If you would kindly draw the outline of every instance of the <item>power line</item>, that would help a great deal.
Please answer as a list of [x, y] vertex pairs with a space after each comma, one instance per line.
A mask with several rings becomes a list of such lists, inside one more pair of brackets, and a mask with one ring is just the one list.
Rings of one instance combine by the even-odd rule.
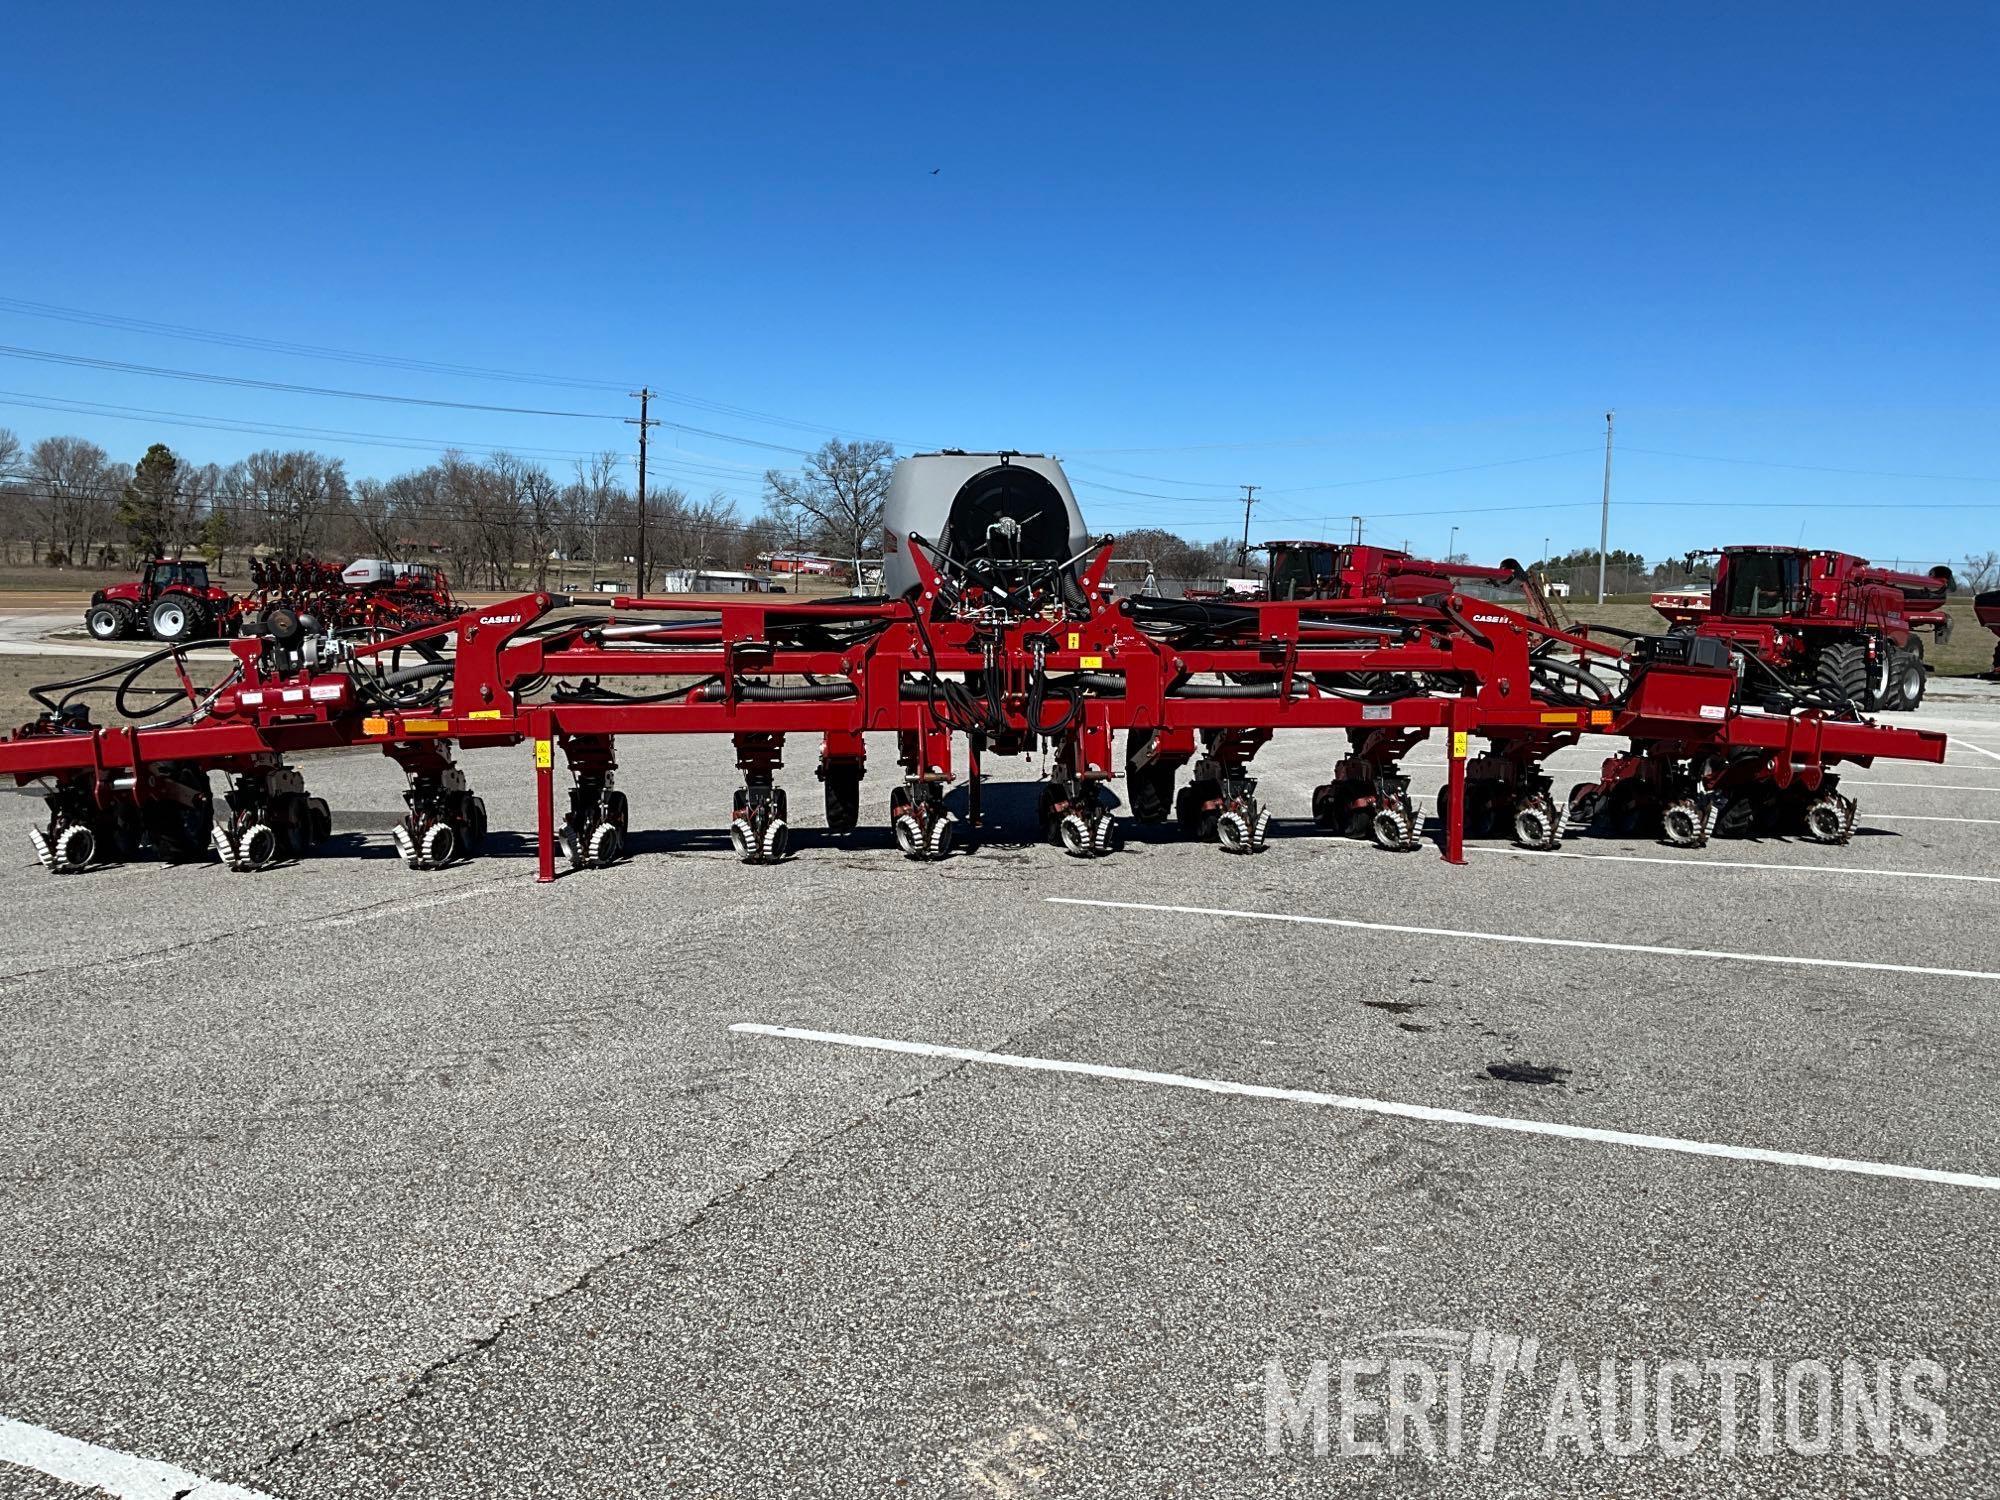
[[[0, 309], [35, 317], [215, 345], [384, 368], [573, 389], [617, 391], [629, 388], [629, 381], [613, 381], [513, 371], [259, 337], [17, 299], [0, 297]], [[785, 416], [677, 391], [654, 391], [654, 399], [712, 413], [776, 425], [878, 441], [891, 440], [831, 424]], [[897, 442], [894, 446], [911, 448], [924, 445]]]
[[1100, 481], [1080, 479], [1073, 482], [1094, 490], [1139, 498], [1165, 501], [1171, 503], [1214, 504], [1224, 504], [1232, 506], [1238, 503], [1238, 497], [1214, 496], [1177, 496], [1137, 490], [1105, 484]]
[[1338, 481], [1271, 491], [1275, 494], [1300, 494], [1447, 475], [1541, 462], [1595, 452], [1595, 447], [1564, 450], [1552, 453], [1499, 460], [1386, 476]]
[[1081, 468], [1149, 482], [1164, 483], [1187, 488], [1212, 489], [1216, 487], [1215, 482], [1210, 480], [1194, 481], [1135, 472], [1067, 457], [1062, 457], [1065, 469]]
[[621, 390], [626, 383], [455, 364], [409, 357], [378, 354], [218, 331], [0, 296], [0, 309], [28, 316], [216, 345], [372, 366], [553, 387], [605, 390]]
[[513, 446], [495, 446], [459, 440], [396, 435], [275, 423], [233, 422], [201, 414], [44, 397], [36, 393], [0, 390], [0, 405], [199, 428], [257, 436], [303, 437], [355, 443], [359, 445], [422, 451], [449, 449], [508, 453], [558, 458], [589, 458], [597, 451]]
[[1951, 475], [1839, 467], [1761, 460], [1634, 447], [1627, 445], [1626, 452], [1668, 457], [1705, 462], [1860, 476], [1946, 482], [1991, 484], [2000, 482], [2000, 476]]
[[[1269, 489], [1266, 493], [1273, 496], [1298, 495], [1441, 476], [1541, 462], [1596, 452], [1596, 448], [1577, 448], [1550, 453], [1390, 475], [1350, 479], [1309, 485]], [[1236, 497], [1223, 498], [1179, 496], [1112, 486], [1095, 480], [1083, 479], [1078, 482], [1093, 488], [1115, 493], [1176, 503], [1200, 503], [1237, 504]], [[1195, 484], [1191, 481], [1169, 481], [1162, 482]]]
[[[180, 427], [253, 436], [333, 442], [436, 455], [450, 450], [491, 457], [503, 455], [540, 461], [585, 461], [599, 457], [604, 450], [573, 450], [514, 445], [496, 445], [459, 439], [408, 437], [286, 424], [229, 422], [199, 414], [89, 402], [58, 401], [27, 393], [0, 391], [0, 406], [94, 416], [155, 426]], [[752, 489], [762, 476], [754, 470], [724, 466], [725, 460], [705, 461], [704, 455], [692, 454], [654, 465], [678, 480]], [[631, 455], [620, 455], [620, 462], [632, 462]]]
[[518, 407], [332, 388], [143, 365], [135, 363], [0, 345], [0, 356], [49, 363], [205, 383], [374, 402], [462, 410], [586, 420], [621, 420], [612, 413]]

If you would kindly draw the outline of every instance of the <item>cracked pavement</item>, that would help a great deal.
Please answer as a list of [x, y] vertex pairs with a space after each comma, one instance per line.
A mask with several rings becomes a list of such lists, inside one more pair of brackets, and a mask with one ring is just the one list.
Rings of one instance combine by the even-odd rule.
[[[620, 754], [639, 833], [627, 864], [534, 887], [527, 840], [502, 832], [480, 862], [417, 876], [389, 856], [394, 767], [362, 756], [302, 763], [345, 831], [333, 854], [255, 877], [141, 865], [57, 881], [26, 861], [33, 801], [0, 796], [6, 928], [0, 1153], [0, 1415], [282, 1497], [589, 1495], [1512, 1493], [1966, 1494], [1993, 1488], [1996, 1194], [1697, 1159], [730, 1033], [732, 1022], [766, 1022], [1978, 1173], [1996, 1171], [1995, 982], [1511, 946], [1047, 904], [1057, 895], [2000, 971], [1988, 940], [1997, 885], [1896, 878], [1897, 871], [2000, 875], [2000, 827], [1894, 819], [2000, 815], [2000, 759], [1858, 773], [1864, 834], [1844, 850], [1769, 841], [1714, 845], [1715, 859], [1810, 867], [1782, 872], [1479, 855], [1466, 868], [1326, 844], [1297, 821], [1334, 745], [1298, 735], [1260, 756], [1278, 835], [1258, 860], [1149, 837], [1098, 863], [1023, 841], [1034, 767], [1003, 762], [988, 805], [1004, 834], [939, 867], [906, 863], [872, 821], [847, 842], [817, 834], [809, 745], [792, 747], [798, 856], [776, 870], [736, 865], [720, 827], [731, 784], [726, 746], [630, 742]], [[1951, 1443], [1935, 1458], [1543, 1458], [1527, 1387], [1490, 1464], [1265, 1455], [1262, 1366], [1350, 1353], [1383, 1329], [1498, 1330], [1580, 1358], [1936, 1358], [1950, 1373]], [[528, 826], [525, 751], [466, 757], [500, 830]], [[1933, 706], [2000, 751], [2000, 697]], [[0, 1464], [0, 1496], [78, 1493]], [[1656, 845], [1589, 838], [1573, 850], [1654, 859]], [[863, 805], [885, 803], [894, 760], [877, 750]]]

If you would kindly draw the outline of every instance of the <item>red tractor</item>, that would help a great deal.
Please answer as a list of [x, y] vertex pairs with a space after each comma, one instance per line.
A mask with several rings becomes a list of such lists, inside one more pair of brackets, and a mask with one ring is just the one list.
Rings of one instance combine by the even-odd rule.
[[235, 634], [241, 605], [228, 591], [210, 584], [206, 563], [158, 558], [148, 564], [140, 579], [94, 592], [84, 618], [92, 637], [106, 641], [147, 634], [165, 642], [180, 642]]
[[1950, 569], [1939, 565], [1920, 575], [1874, 567], [1864, 558], [1838, 552], [1774, 546], [1738, 546], [1687, 555], [1689, 568], [1699, 559], [1714, 559], [1714, 580], [1704, 609], [1656, 595], [1656, 605], [1674, 632], [1722, 639], [1745, 658], [1740, 668], [1746, 688], [1796, 695], [1800, 690], [1833, 703], [1868, 710], [1912, 710], [1922, 702], [1926, 686], [1922, 629], [1942, 644], [1951, 632], [1944, 601], [1954, 582]]

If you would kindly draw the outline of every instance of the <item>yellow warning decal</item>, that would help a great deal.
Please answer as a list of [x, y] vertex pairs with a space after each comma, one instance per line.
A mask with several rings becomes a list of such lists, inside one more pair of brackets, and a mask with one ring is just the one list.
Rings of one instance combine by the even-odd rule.
[[535, 739], [534, 744], [534, 762], [537, 769], [548, 769], [552, 767], [552, 742], [547, 739]]
[[1081, 644], [1080, 632], [1067, 632], [1066, 649], [1073, 650], [1079, 649]]
[[403, 720], [402, 728], [407, 733], [449, 733], [450, 723], [444, 719], [422, 718], [412, 718]]
[[503, 711], [498, 709], [484, 709], [470, 712], [466, 717], [473, 720], [497, 720], [503, 718]]
[[1468, 754], [1468, 733], [1464, 731], [1454, 731], [1452, 737], [1451, 752], [1453, 759], [1465, 759]]
[[1542, 724], [1575, 724], [1579, 722], [1579, 715], [1574, 712], [1543, 712], [1540, 717]]
[[389, 731], [389, 725], [387, 719], [382, 717], [368, 717], [363, 720], [362, 730], [365, 735], [375, 736], [386, 735]]
[[1080, 656], [1079, 663], [1081, 669], [1097, 669], [1103, 666], [1103, 657], [1094, 655]]

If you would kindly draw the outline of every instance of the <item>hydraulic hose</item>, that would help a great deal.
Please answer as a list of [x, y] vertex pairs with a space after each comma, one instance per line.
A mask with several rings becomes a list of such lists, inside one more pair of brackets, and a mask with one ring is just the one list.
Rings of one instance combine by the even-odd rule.
[[[138, 720], [162, 711], [174, 700], [187, 696], [185, 688], [177, 682], [171, 686], [143, 686], [138, 681], [145, 673], [162, 662], [179, 656], [186, 648], [176, 643], [134, 659], [123, 661], [73, 679], [34, 686], [28, 691], [31, 698], [54, 716], [61, 718], [69, 704], [94, 691], [111, 691], [116, 714], [127, 720]], [[237, 665], [223, 681], [192, 702], [187, 717], [195, 716], [241, 673]], [[135, 696], [154, 700], [142, 706], [134, 702]]]
[[1550, 658], [1538, 658], [1533, 662], [1532, 670], [1538, 678], [1545, 673], [1556, 677], [1568, 679], [1590, 689], [1590, 701], [1600, 704], [1609, 704], [1619, 700], [1620, 695], [1616, 694], [1600, 679], [1586, 669], [1574, 664]]
[[[855, 697], [855, 689], [851, 683], [842, 682], [792, 687], [779, 687], [766, 684], [744, 684], [737, 689], [734, 696], [746, 701], [784, 702], [838, 701]], [[698, 690], [701, 701], [723, 701], [731, 695], [721, 684], [714, 684]]]

